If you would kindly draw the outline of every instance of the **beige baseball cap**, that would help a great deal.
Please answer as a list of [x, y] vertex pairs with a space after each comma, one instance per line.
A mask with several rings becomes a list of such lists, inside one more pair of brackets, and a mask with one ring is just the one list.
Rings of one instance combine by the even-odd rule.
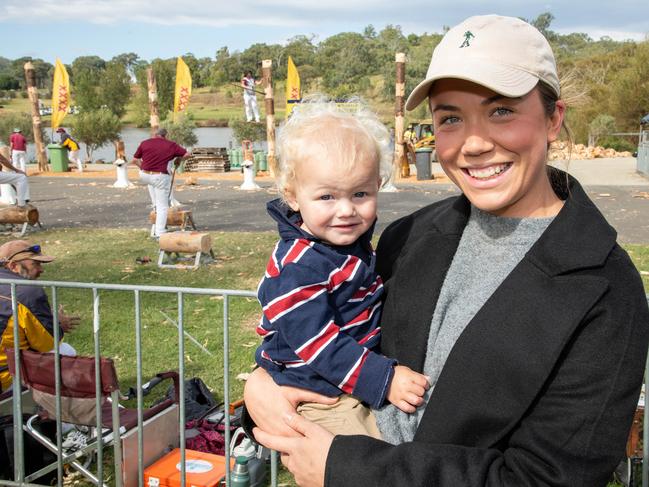
[[437, 80], [445, 78], [454, 78], [466, 80], [479, 84], [507, 97], [517, 97], [525, 95], [534, 88], [539, 81], [546, 83], [560, 97], [560, 87], [554, 55], [548, 41], [536, 28], [517, 18], [494, 15], [473, 16], [449, 30], [434, 50], [425, 80], [418, 84], [410, 95], [406, 103], [406, 110], [413, 110], [427, 97], [433, 83]]
[[53, 261], [54, 257], [41, 254], [41, 245], [25, 240], [13, 240], [0, 245], [0, 265], [12, 262], [17, 262], [30, 259], [45, 263]]

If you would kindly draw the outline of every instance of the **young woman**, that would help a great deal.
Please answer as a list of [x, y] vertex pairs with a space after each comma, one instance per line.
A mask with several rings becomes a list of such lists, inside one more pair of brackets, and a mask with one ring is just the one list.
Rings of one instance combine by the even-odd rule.
[[464, 194], [434, 204], [392, 224], [382, 235], [377, 251], [377, 268], [386, 283], [382, 321], [382, 353], [430, 377], [433, 385], [425, 396], [426, 406], [408, 415], [388, 405], [376, 414], [383, 441], [361, 436], [334, 436], [292, 412], [298, 402], [316, 399], [297, 389], [278, 389], [263, 371], [257, 371], [246, 386], [246, 400], [259, 442], [282, 452], [282, 458], [301, 486], [395, 485], [448, 487], [507, 486], [603, 487], [624, 452], [624, 447], [641, 385], [649, 337], [649, 314], [642, 283], [626, 252], [617, 245], [615, 233], [575, 179], [547, 165], [547, 150], [562, 128], [565, 109], [551, 47], [537, 29], [518, 19], [490, 15], [470, 18], [448, 32], [434, 52], [426, 79], [415, 88], [406, 105], [411, 110], [427, 98], [433, 115], [437, 152], [444, 170]]

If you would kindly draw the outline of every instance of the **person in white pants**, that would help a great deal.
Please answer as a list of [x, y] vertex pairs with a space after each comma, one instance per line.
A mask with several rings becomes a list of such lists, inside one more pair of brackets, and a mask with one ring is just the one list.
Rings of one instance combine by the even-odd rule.
[[15, 167], [17, 167], [23, 171], [26, 171], [27, 157], [26, 148], [27, 150], [27, 139], [24, 137], [20, 128], [14, 128], [12, 135], [10, 137], [10, 145], [12, 162]]
[[58, 128], [56, 132], [60, 134], [60, 145], [64, 147], [69, 151], [68, 156], [69, 161], [75, 163], [79, 172], [83, 172], [83, 162], [80, 155], [80, 148], [79, 143], [75, 140], [62, 128]]
[[254, 91], [255, 86], [261, 83], [261, 81], [256, 81], [252, 75], [252, 71], [247, 71], [241, 81], [241, 85], [244, 89], [243, 95], [244, 99], [244, 104], [247, 122], [251, 122], [254, 116], [255, 122], [260, 122], [260, 117], [257, 102], [255, 90]]
[[156, 214], [155, 231], [153, 235], [157, 238], [166, 232], [166, 225], [171, 188], [170, 162], [174, 160], [177, 165], [181, 160], [190, 156], [186, 149], [172, 141], [166, 139], [167, 129], [159, 129], [153, 137], [142, 142], [137, 149], [131, 162], [137, 165], [140, 169], [139, 177], [141, 182], [148, 185], [148, 189]]
[[0, 155], [0, 164], [9, 170], [8, 172], [4, 170], [0, 172], [0, 184], [10, 184], [15, 186], [16, 194], [17, 206], [24, 207], [29, 202], [30, 198], [29, 184], [28, 183], [27, 177], [24, 171], [16, 167], [4, 156]]

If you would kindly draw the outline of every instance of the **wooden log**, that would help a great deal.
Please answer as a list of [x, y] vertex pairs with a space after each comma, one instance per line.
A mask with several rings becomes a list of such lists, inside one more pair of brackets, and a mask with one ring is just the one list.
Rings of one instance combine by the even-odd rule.
[[14, 224], [21, 223], [27, 223], [34, 225], [38, 223], [39, 219], [39, 213], [36, 207], [31, 205], [27, 205], [24, 207], [11, 206], [0, 208], [0, 223]]
[[39, 100], [34, 67], [31, 62], [27, 62], [24, 66], [28, 96], [31, 103], [32, 122], [34, 139], [38, 164], [38, 170], [44, 172], [49, 171], [48, 160], [45, 151], [44, 143], [41, 129], [42, 123], [39, 108]]
[[[170, 226], [180, 226], [186, 223], [186, 222], [191, 215], [191, 210], [175, 208], [171, 207], [168, 211], [166, 224]], [[156, 211], [151, 211], [149, 215], [149, 222], [154, 225], [156, 218]]]
[[272, 60], [262, 60], [262, 73], [265, 96], [266, 127], [267, 137], [267, 160], [271, 176], [276, 175], [277, 164], [275, 152], [275, 124], [274, 101], [274, 97], [272, 83]]
[[199, 251], [203, 253], [209, 253], [211, 249], [211, 238], [209, 234], [200, 232], [190, 231], [181, 231], [177, 232], [170, 232], [160, 235], [159, 244], [161, 250], [168, 252], [191, 253], [195, 253]]
[[404, 148], [403, 134], [404, 126], [404, 108], [405, 86], [405, 67], [406, 57], [405, 53], [396, 53], [395, 57], [396, 69], [395, 96], [395, 129], [394, 134], [395, 150], [393, 162], [394, 163], [393, 176], [399, 169], [401, 177], [410, 177], [409, 163]]
[[157, 85], [152, 66], [147, 69], [147, 75], [148, 97], [150, 113], [150, 119], [151, 135], [153, 136], [159, 127], [159, 119], [158, 102]]
[[119, 139], [114, 141], [115, 151], [115, 160], [120, 159], [126, 160], [127, 158], [125, 150], [125, 145], [123, 140]]

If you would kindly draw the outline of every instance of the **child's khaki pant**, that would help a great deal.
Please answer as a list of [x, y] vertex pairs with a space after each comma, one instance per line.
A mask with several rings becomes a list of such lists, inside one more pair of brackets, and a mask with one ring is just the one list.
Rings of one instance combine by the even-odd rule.
[[348, 395], [341, 395], [337, 403], [330, 405], [326, 405], [315, 403], [303, 403], [298, 406], [297, 410], [299, 414], [309, 420], [322, 426], [333, 434], [352, 435], [365, 435], [381, 439], [373, 413], [357, 399]]

